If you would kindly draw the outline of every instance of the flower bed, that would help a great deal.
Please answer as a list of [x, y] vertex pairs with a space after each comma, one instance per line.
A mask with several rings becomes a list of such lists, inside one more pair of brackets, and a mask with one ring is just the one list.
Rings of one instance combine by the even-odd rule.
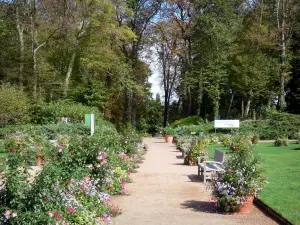
[[142, 155], [146, 152], [140, 142], [141, 138], [134, 131], [126, 132], [126, 136], [118, 133], [113, 126], [106, 124], [96, 128], [96, 133], [92, 137], [84, 135], [78, 136], [69, 136], [69, 147], [62, 147], [44, 143], [42, 147], [44, 156], [44, 163], [43, 170], [32, 180], [30, 176], [33, 148], [30, 147], [31, 143], [31, 139], [27, 137], [23, 139], [22, 146], [18, 146], [18, 151], [9, 152], [7, 163], [8, 167], [5, 171], [5, 186], [0, 192], [0, 224], [52, 224], [104, 224], [109, 223], [112, 217], [117, 215], [121, 212], [118, 207], [110, 205], [109, 201], [112, 195], [126, 194], [126, 184], [131, 181], [129, 176], [142, 160]]

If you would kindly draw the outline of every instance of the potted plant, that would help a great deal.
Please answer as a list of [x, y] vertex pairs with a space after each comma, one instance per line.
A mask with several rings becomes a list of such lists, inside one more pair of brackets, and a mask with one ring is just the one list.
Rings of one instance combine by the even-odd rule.
[[266, 180], [266, 179], [262, 177], [262, 162], [261, 155], [254, 153], [252, 145], [246, 146], [242, 145], [239, 151], [233, 152], [229, 158], [225, 161], [224, 166], [224, 172], [215, 177], [212, 184], [213, 192], [213, 196], [217, 202], [218, 207], [222, 210], [226, 212], [234, 212], [249, 213], [252, 209], [253, 201], [254, 197], [257, 197], [258, 193], [262, 190], [263, 184]]
[[165, 141], [168, 143], [172, 143], [173, 139], [173, 137], [176, 133], [175, 129], [173, 129], [173, 128], [169, 126], [163, 129], [163, 133], [165, 137]]
[[41, 166], [43, 160], [44, 154], [43, 148], [46, 142], [46, 138], [43, 136], [39, 135], [35, 135], [33, 138], [34, 148], [36, 159], [36, 166]]

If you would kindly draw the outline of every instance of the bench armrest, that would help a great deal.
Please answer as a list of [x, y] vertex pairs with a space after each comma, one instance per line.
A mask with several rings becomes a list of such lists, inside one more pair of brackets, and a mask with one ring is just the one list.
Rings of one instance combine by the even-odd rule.
[[201, 159], [205, 158], [205, 156], [199, 156], [201, 157], [197, 157], [198, 161], [198, 166], [201, 162]]

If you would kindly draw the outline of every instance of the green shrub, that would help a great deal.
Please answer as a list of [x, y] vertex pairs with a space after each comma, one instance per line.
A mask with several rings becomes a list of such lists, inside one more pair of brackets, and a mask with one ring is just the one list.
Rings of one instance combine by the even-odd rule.
[[213, 131], [213, 125], [210, 123], [208, 124], [191, 125], [187, 126], [179, 126], [175, 128], [177, 136], [189, 136], [193, 134], [198, 135], [199, 135], [200, 132], [204, 132], [202, 133], [207, 134]]
[[163, 132], [163, 135], [175, 135], [176, 134], [176, 130], [174, 129], [170, 126], [166, 127], [165, 127], [162, 132]]
[[277, 138], [274, 143], [274, 145], [278, 147], [283, 146], [288, 146], [288, 139], [286, 138], [284, 138], [280, 137], [282, 138]]
[[186, 156], [184, 160], [184, 164], [194, 166], [192, 165], [197, 165], [198, 160], [198, 156], [199, 157], [203, 158], [200, 160], [203, 161], [207, 159], [209, 154], [207, 150], [208, 145], [209, 143], [209, 139], [203, 138], [203, 137], [198, 139], [198, 143], [195, 145], [196, 144], [192, 144], [192, 145]]
[[0, 128], [0, 138], [4, 139], [3, 138], [18, 134], [25, 134], [31, 136], [38, 135], [42, 135], [46, 137], [48, 139], [56, 139], [57, 135], [71, 135], [69, 136], [78, 135], [86, 135], [90, 133], [89, 128], [86, 127], [82, 124], [71, 124], [59, 123], [57, 124], [39, 125], [25, 124], [27, 125], [10, 126], [10, 125], [3, 128]]
[[257, 144], [259, 140], [259, 136], [255, 134], [253, 135], [251, 141], [252, 139], [252, 144]]
[[25, 93], [11, 86], [3, 85], [1, 86], [0, 87], [0, 125], [4, 126], [8, 124], [18, 124], [27, 122], [29, 119], [28, 114], [29, 104], [29, 100]]
[[175, 128], [176, 127], [180, 126], [197, 125], [203, 123], [204, 123], [204, 121], [201, 117], [197, 116], [190, 116], [192, 117], [188, 117], [178, 120], [171, 124], [171, 126]]
[[37, 103], [31, 107], [30, 111], [31, 113], [31, 119], [34, 124], [44, 124], [57, 123], [61, 121], [61, 117], [67, 117], [71, 118], [73, 124], [74, 123], [79, 123], [84, 121], [84, 115], [90, 113], [94, 113], [96, 118], [96, 121], [101, 118], [101, 116], [99, 110], [95, 107], [91, 107], [82, 105], [81, 103], [77, 103], [65, 101], [62, 101], [58, 102], [48, 103], [40, 102], [42, 103]]
[[240, 127], [239, 132], [250, 133], [254, 133], [258, 135], [262, 140], [270, 140], [275, 139], [280, 136], [284, 136], [290, 139], [297, 139], [297, 134], [300, 129], [300, 115], [292, 114], [281, 112], [274, 110], [268, 110], [266, 113], [266, 120], [244, 121], [240, 122]]

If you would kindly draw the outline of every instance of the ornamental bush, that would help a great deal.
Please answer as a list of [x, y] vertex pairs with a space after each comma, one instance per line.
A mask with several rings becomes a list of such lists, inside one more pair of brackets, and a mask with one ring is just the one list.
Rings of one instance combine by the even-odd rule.
[[[0, 192], [0, 224], [64, 224], [90, 224], [109, 223], [111, 217], [120, 213], [119, 209], [110, 205], [109, 200], [111, 195], [123, 194], [125, 190], [129, 172], [133, 170], [137, 162], [141, 160], [140, 152], [143, 151], [143, 146], [137, 143], [141, 138], [135, 133], [128, 134], [124, 137], [109, 123], [100, 123], [96, 128], [95, 136], [83, 135], [70, 135], [69, 146], [62, 148], [54, 146], [44, 149], [47, 153], [44, 158], [45, 159], [43, 170], [33, 179], [29, 172], [31, 172], [30, 163], [34, 154], [34, 149], [29, 146], [33, 143], [29, 140], [35, 141], [40, 140], [39, 136], [30, 136], [25, 138], [26, 144], [18, 147], [18, 151], [9, 153], [7, 164], [8, 166], [5, 172], [5, 186]], [[128, 151], [127, 144], [124, 140], [128, 141], [133, 149], [129, 152], [136, 152], [136, 155], [128, 156], [124, 150]]]
[[288, 139], [283, 137], [280, 137], [275, 140], [274, 145], [278, 147], [283, 146], [288, 146]]
[[299, 131], [300, 123], [300, 115], [281, 112], [274, 110], [268, 110], [265, 115], [266, 119], [262, 120], [256, 120], [242, 121], [240, 124], [239, 132], [250, 133], [254, 133], [258, 135], [262, 140], [272, 140], [278, 137], [282, 136], [286, 137], [290, 139], [297, 139], [297, 134], [300, 130]]
[[171, 126], [175, 128], [179, 126], [185, 126], [194, 125], [198, 125], [204, 123], [204, 121], [201, 117], [197, 116], [192, 116], [188, 117], [178, 120], [171, 124]]
[[0, 126], [4, 126], [10, 124], [19, 124], [27, 122], [29, 119], [28, 115], [29, 105], [29, 100], [26, 94], [23, 92], [12, 86], [6, 85], [1, 85], [0, 88]]
[[90, 113], [94, 113], [96, 117], [96, 121], [102, 117], [99, 111], [96, 107], [85, 106], [80, 103], [76, 103], [68, 101], [61, 101], [59, 102], [50, 102], [52, 103], [39, 102], [33, 105], [30, 109], [31, 118], [31, 122], [35, 124], [54, 124], [60, 122], [62, 117], [68, 117], [72, 119], [72, 123], [79, 123], [84, 121], [84, 115]]

